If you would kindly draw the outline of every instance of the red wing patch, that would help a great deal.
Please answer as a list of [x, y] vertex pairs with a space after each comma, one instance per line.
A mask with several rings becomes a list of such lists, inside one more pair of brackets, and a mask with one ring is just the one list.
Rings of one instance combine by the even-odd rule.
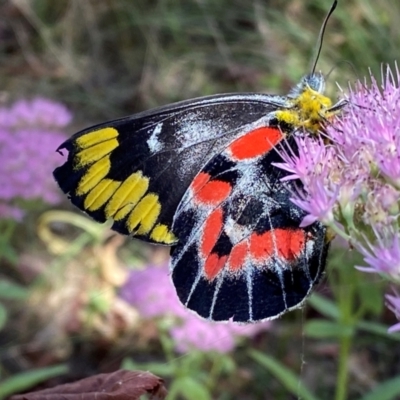
[[208, 216], [204, 223], [203, 230], [202, 234], [201, 247], [200, 246], [202, 257], [206, 258], [210, 255], [221, 233], [223, 226], [223, 213], [221, 208], [217, 208]]
[[228, 197], [230, 193], [232, 188], [229, 182], [226, 182], [218, 180], [211, 180], [211, 178], [208, 174], [201, 172], [195, 179], [191, 186], [194, 196], [194, 201], [198, 203], [217, 205], [219, 204]]
[[291, 229], [275, 228], [277, 229], [269, 230], [262, 234], [253, 233], [250, 238], [250, 253], [255, 262], [262, 262], [275, 255], [284, 260], [291, 262], [300, 256], [305, 246], [305, 234], [304, 230], [300, 229], [295, 230]]
[[223, 256], [221, 257], [216, 253], [210, 253], [204, 263], [204, 270], [205, 278], [211, 281], [212, 280], [216, 278], [221, 271], [225, 266], [227, 258], [227, 256]]
[[247, 240], [239, 243], [234, 246], [233, 247], [230, 253], [227, 265], [230, 271], [235, 272], [240, 270], [245, 265], [246, 259], [249, 253], [249, 244]]
[[261, 127], [250, 132], [244, 135], [240, 138], [236, 140], [229, 146], [228, 150], [230, 153], [232, 158], [238, 161], [257, 157], [267, 153], [281, 141], [283, 137], [282, 133], [279, 129], [270, 127]]
[[181, 201], [175, 216], [172, 228], [180, 240], [171, 253], [171, 264], [172, 278], [181, 302], [204, 318], [217, 321], [255, 322], [275, 318], [293, 308], [299, 307], [322, 275], [328, 248], [325, 238], [325, 228], [318, 222], [301, 229], [300, 224], [306, 213], [289, 201], [295, 185], [291, 182], [281, 182], [284, 172], [271, 164], [280, 160], [278, 151], [270, 151], [272, 147], [281, 146], [282, 135], [277, 128], [261, 128], [252, 131], [230, 144], [225, 152], [212, 158], [196, 177]]

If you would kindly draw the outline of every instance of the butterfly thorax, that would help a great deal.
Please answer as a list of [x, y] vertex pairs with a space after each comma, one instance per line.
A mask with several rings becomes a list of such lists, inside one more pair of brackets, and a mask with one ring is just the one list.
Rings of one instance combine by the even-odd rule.
[[325, 82], [322, 74], [313, 73], [305, 76], [297, 86], [292, 89], [287, 98], [287, 107], [276, 112], [275, 115], [279, 122], [294, 128], [303, 128], [313, 134], [317, 134], [321, 130], [322, 124], [338, 113], [337, 107], [332, 107], [332, 100], [323, 94], [325, 87]]

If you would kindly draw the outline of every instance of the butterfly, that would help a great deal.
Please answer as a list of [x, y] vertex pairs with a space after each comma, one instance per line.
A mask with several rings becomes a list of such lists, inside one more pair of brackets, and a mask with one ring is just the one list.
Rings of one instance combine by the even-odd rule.
[[286, 96], [251, 93], [221, 94], [175, 103], [94, 126], [77, 133], [60, 145], [58, 152], [67, 150], [67, 161], [53, 172], [55, 179], [74, 205], [99, 222], [111, 220], [114, 231], [152, 243], [171, 246], [170, 271], [180, 302], [203, 318], [215, 321], [235, 321], [241, 323], [250, 323], [277, 318], [284, 313], [300, 306], [323, 275], [329, 244], [326, 228], [318, 221], [306, 227], [299, 226], [307, 213], [290, 201], [291, 194], [301, 186], [300, 182], [282, 180], [288, 173], [273, 165], [282, 161], [280, 154], [289, 147], [296, 152], [295, 135], [318, 135], [325, 124], [337, 115], [345, 104], [342, 100], [335, 104], [324, 95], [325, 79], [314, 67]]

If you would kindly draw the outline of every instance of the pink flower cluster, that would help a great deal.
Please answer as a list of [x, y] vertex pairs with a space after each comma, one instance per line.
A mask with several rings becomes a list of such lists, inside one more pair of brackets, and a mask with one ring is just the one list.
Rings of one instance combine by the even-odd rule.
[[21, 100], [8, 107], [0, 107], [0, 218], [22, 219], [24, 212], [20, 205], [16, 205], [16, 201], [40, 199], [49, 204], [55, 204], [61, 200], [59, 193], [52, 177], [52, 171], [59, 163], [59, 155], [54, 151], [65, 138], [62, 129], [70, 123], [72, 116], [64, 105], [44, 98], [36, 98], [32, 100]]
[[[298, 151], [291, 149], [281, 155], [284, 162], [276, 165], [290, 172], [286, 179], [299, 179], [304, 187], [293, 194], [292, 201], [308, 213], [302, 224], [307, 225], [318, 219], [362, 253], [366, 265], [357, 267], [364, 271], [384, 274], [395, 283], [400, 284], [400, 235], [399, 230], [400, 200], [400, 74], [397, 65], [393, 72], [389, 67], [382, 71], [382, 78], [379, 84], [371, 75], [371, 82], [358, 82], [348, 96], [349, 103], [341, 116], [326, 127], [326, 136], [317, 139], [304, 136], [295, 138]], [[396, 316], [400, 317], [400, 298], [396, 295], [387, 295], [388, 306], [395, 312]], [[400, 323], [391, 329], [400, 331]]]
[[234, 349], [238, 337], [251, 337], [264, 330], [269, 329], [270, 322], [242, 326], [234, 323], [214, 323], [201, 319], [196, 315], [188, 311], [179, 301], [169, 277], [168, 269], [166, 265], [162, 267], [150, 266], [143, 270], [131, 272], [128, 280], [121, 290], [120, 295], [127, 302], [136, 307], [144, 318], [171, 317], [176, 321], [171, 325], [170, 333], [175, 343], [175, 349], [181, 353], [185, 353], [194, 348], [204, 351], [216, 351], [224, 354]]

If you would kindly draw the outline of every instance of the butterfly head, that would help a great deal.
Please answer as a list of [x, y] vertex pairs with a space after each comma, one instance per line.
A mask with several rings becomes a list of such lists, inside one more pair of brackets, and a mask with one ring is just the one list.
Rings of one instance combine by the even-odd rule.
[[299, 83], [291, 90], [287, 96], [285, 105], [282, 110], [277, 111], [274, 115], [277, 119], [279, 125], [290, 131], [303, 129], [314, 135], [318, 134], [327, 122], [331, 121], [333, 117], [340, 113], [341, 109], [347, 104], [347, 100], [343, 99], [332, 105], [331, 99], [323, 94], [325, 90], [325, 79], [321, 72], [316, 72], [316, 67], [322, 47], [325, 30], [329, 19], [336, 7], [338, 2], [334, 0], [329, 11], [324, 20], [319, 34], [318, 45], [315, 58], [312, 64], [311, 72], [303, 77]]
[[322, 73], [318, 72], [319, 73], [311, 73], [304, 76], [296, 86], [292, 88], [287, 97], [294, 99], [298, 97], [305, 91], [309, 89], [321, 95], [325, 90], [325, 79]]

